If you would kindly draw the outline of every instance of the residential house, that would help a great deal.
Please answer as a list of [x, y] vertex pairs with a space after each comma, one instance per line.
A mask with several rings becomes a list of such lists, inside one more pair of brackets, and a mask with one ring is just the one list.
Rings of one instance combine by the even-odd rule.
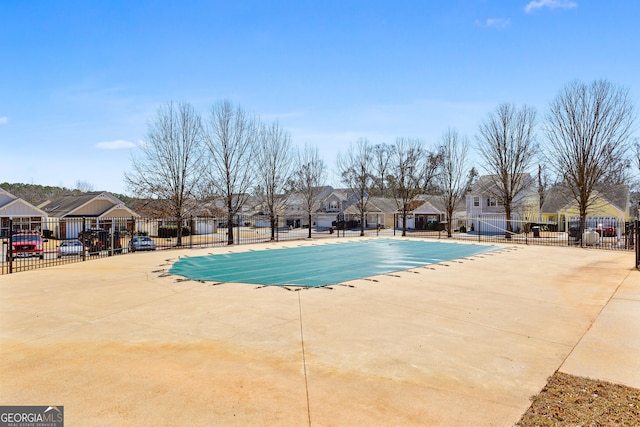
[[[247, 203], [250, 208], [251, 215], [253, 215], [252, 226], [266, 228], [271, 227], [271, 219], [269, 215], [270, 210], [264, 196], [252, 196], [248, 199]], [[276, 227], [282, 226], [287, 224], [286, 215], [287, 208], [286, 204], [290, 199], [290, 195], [281, 194], [277, 194], [274, 196], [275, 214], [278, 223]], [[299, 218], [299, 215], [292, 215]]]
[[[479, 177], [466, 196], [467, 230], [480, 232], [484, 234], [503, 234], [506, 229], [506, 217], [505, 210], [499, 195], [500, 193], [495, 182], [495, 176], [485, 175]], [[523, 178], [526, 184], [524, 189], [515, 196], [512, 205], [511, 225], [513, 231], [517, 233], [525, 229], [526, 224], [539, 221], [539, 198], [538, 189], [534, 179], [528, 174], [524, 174]]]
[[[387, 198], [381, 197], [370, 196], [367, 201], [365, 219], [365, 228], [393, 228], [395, 223], [394, 219], [397, 208], [395, 200]], [[355, 204], [350, 203], [341, 213], [345, 221], [352, 223], [359, 223], [361, 219], [360, 212]]]
[[104, 191], [100, 192], [90, 192], [63, 196], [48, 200], [37, 207], [44, 211], [49, 218], [47, 228], [53, 237], [62, 238], [76, 238], [83, 229], [99, 228], [109, 230], [127, 230], [132, 218], [140, 217], [137, 213], [130, 209], [120, 200], [109, 192]]
[[[158, 227], [167, 226], [175, 226], [175, 215], [174, 208], [169, 200], [165, 199], [151, 198], [146, 199], [133, 199], [128, 202], [128, 206], [143, 217], [145, 217], [136, 222], [136, 230], [152, 236], [158, 236]], [[215, 233], [217, 225], [217, 218], [221, 213], [216, 209], [213, 203], [206, 202], [202, 203], [197, 203], [193, 200], [189, 199], [185, 201], [183, 212], [185, 220], [184, 225], [189, 225], [192, 234], [204, 234]]]
[[[623, 226], [626, 221], [630, 221], [632, 214], [630, 207], [630, 194], [629, 187], [625, 185], [613, 185], [599, 188], [593, 192], [587, 212], [586, 228], [597, 228], [602, 225], [616, 224], [618, 235], [624, 231]], [[569, 231], [569, 224], [579, 223], [579, 211], [577, 203], [570, 189], [565, 185], [556, 185], [550, 189], [541, 208], [541, 221], [556, 225], [558, 231]]]
[[317, 227], [320, 229], [331, 228], [333, 223], [338, 220], [353, 221], [353, 217], [356, 212], [354, 207], [350, 212], [346, 212], [347, 208], [352, 204], [349, 199], [350, 191], [345, 189], [332, 189], [325, 197], [321, 199], [319, 205], [316, 210], [317, 220]]
[[[319, 195], [312, 209], [312, 225], [319, 230], [325, 230], [331, 228], [336, 221], [343, 220], [353, 224], [360, 223], [360, 214], [352, 196], [352, 190], [346, 189], [336, 189], [330, 186], [319, 187]], [[390, 228], [394, 226], [394, 215], [396, 208], [395, 201], [391, 199], [371, 196], [368, 200], [365, 222], [365, 228]], [[308, 227], [308, 214], [303, 195], [299, 193], [291, 193], [285, 197], [284, 210], [285, 224], [294, 227]]]
[[[410, 204], [406, 227], [407, 229], [424, 230], [438, 228], [433, 224], [438, 224], [446, 219], [446, 210], [440, 198], [436, 196], [428, 195], [418, 195]], [[401, 215], [398, 215], [398, 227], [403, 227], [403, 219]]]
[[8, 237], [10, 233], [10, 221], [12, 224], [13, 232], [20, 230], [29, 230], [42, 231], [48, 215], [45, 211], [16, 196], [1, 188], [0, 189], [0, 237]]
[[[336, 221], [336, 216], [342, 208], [337, 207], [341, 197], [337, 192], [332, 200], [327, 199], [334, 191], [333, 187], [329, 186], [317, 187], [318, 195], [317, 200], [312, 209], [312, 217], [316, 216], [316, 227], [331, 227], [331, 221]], [[306, 201], [303, 194], [298, 192], [293, 192], [285, 196], [283, 211], [284, 224], [295, 228], [300, 227], [308, 226], [308, 215]], [[326, 211], [326, 206], [330, 206], [329, 211]]]
[[[345, 221], [348, 225], [355, 226], [360, 224], [361, 218], [361, 212], [357, 205], [356, 197], [351, 189], [333, 189], [320, 203], [320, 205], [316, 212], [317, 218], [317, 227], [321, 229], [332, 227], [333, 223], [338, 220]], [[394, 224], [394, 215], [397, 209], [395, 200], [383, 197], [369, 196], [367, 200], [365, 216], [365, 228], [393, 228]]]
[[[443, 226], [442, 224], [447, 221], [447, 216], [446, 207], [441, 196], [437, 195], [430, 195], [424, 194], [418, 196], [412, 201], [410, 213], [407, 218], [407, 228], [418, 230], [436, 230]], [[453, 223], [454, 229], [458, 229], [460, 226], [465, 225], [466, 214], [464, 206], [459, 206], [453, 214]], [[398, 215], [398, 227], [402, 227], [402, 217]]]
[[368, 207], [367, 223], [370, 228], [395, 228], [395, 220], [397, 208], [396, 200], [391, 198], [373, 196], [369, 198]]

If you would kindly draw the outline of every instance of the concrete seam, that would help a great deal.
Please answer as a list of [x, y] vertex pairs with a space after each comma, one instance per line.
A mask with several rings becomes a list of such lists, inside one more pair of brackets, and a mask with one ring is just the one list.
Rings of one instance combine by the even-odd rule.
[[302, 310], [301, 305], [301, 297], [299, 292], [298, 295], [300, 327], [301, 344], [302, 354], [303, 368], [305, 383], [305, 387], [307, 407], [308, 425], [311, 426], [311, 418], [310, 409], [309, 392], [308, 385], [307, 368], [305, 350], [303, 330]]

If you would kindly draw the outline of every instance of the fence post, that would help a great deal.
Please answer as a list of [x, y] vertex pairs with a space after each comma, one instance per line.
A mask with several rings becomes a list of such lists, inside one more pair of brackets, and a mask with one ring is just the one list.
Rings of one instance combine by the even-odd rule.
[[480, 216], [478, 216], [477, 225], [478, 223], [478, 242], [481, 242], [481, 227]]
[[82, 217], [82, 239], [83, 251], [82, 260], [86, 262], [86, 254], [87, 250], [86, 245], [86, 221], [84, 217]]
[[109, 246], [108, 256], [112, 256], [114, 253], [114, 233], [113, 224], [112, 227], [109, 231], [110, 231], [109, 236], [110, 243]]
[[189, 232], [190, 230], [189, 238], [190, 236], [189, 243], [189, 248], [192, 249], [193, 247], [193, 242], [194, 226], [195, 224], [193, 219], [193, 215], [190, 215]]
[[[240, 235], [240, 215], [238, 214], [236, 214], [236, 225], [237, 223], [236, 229], [236, 233], [237, 244], [239, 245], [241, 244]], [[231, 226], [233, 227], [233, 220]]]
[[640, 219], [636, 221], [635, 227], [636, 239], [636, 267], [639, 271], [640, 269]]
[[13, 271], [13, 218], [9, 216], [9, 237], [7, 250], [8, 262], [8, 271], [10, 275]]
[[133, 239], [135, 235], [136, 231], [136, 225], [135, 216], [132, 215], [132, 227], [130, 235], [129, 245], [129, 249], [132, 253], [134, 250], [134, 248]]

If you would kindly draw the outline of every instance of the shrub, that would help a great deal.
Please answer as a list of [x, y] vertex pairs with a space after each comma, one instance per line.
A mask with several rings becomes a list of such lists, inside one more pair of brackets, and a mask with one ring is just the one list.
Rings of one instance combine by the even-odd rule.
[[[163, 238], [170, 238], [177, 237], [177, 233], [178, 229], [177, 226], [162, 226], [158, 228], [158, 237]], [[190, 227], [186, 226], [182, 226], [182, 236], [190, 236]]]

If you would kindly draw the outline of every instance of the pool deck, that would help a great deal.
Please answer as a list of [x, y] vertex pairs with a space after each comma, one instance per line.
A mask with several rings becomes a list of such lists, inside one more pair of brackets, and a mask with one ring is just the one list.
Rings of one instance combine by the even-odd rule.
[[335, 239], [135, 254], [0, 276], [0, 405], [64, 405], [66, 425], [340, 425], [380, 425], [511, 426], [530, 406], [530, 397], [538, 393], [555, 370], [640, 388], [640, 272], [632, 268], [634, 254], [599, 250], [518, 245], [456, 261], [363, 279], [323, 288], [298, 290], [229, 283], [220, 284], [183, 280], [166, 274], [171, 262], [180, 257], [344, 241]]

